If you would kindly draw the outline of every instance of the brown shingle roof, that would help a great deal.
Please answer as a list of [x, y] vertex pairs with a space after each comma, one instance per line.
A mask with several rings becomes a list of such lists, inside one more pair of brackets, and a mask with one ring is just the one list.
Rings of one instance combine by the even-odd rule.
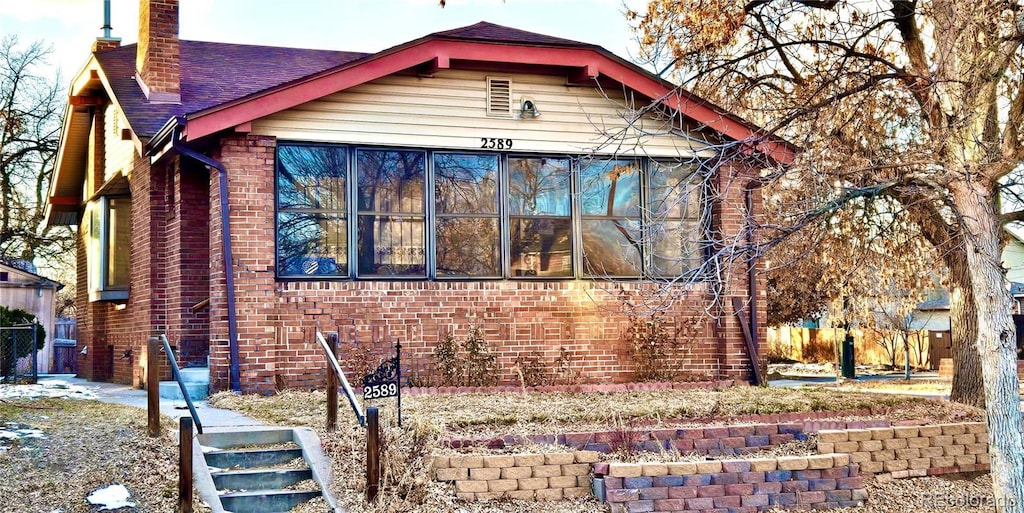
[[180, 53], [181, 87], [181, 104], [149, 104], [134, 78], [135, 70], [136, 45], [130, 45], [99, 53], [96, 56], [131, 127], [142, 137], [151, 137], [172, 117], [195, 112], [233, 100], [365, 57], [366, 53], [300, 49], [190, 41], [181, 41]]
[[[358, 52], [330, 51], [192, 41], [182, 41], [180, 49], [181, 104], [149, 104], [134, 78], [136, 49], [134, 44], [99, 53], [97, 58], [132, 129], [143, 138], [150, 138], [171, 118], [201, 111], [243, 98], [317, 73], [321, 73], [372, 55]], [[433, 39], [461, 40], [544, 46], [598, 48], [593, 45], [484, 22], [431, 34], [420, 40]]]

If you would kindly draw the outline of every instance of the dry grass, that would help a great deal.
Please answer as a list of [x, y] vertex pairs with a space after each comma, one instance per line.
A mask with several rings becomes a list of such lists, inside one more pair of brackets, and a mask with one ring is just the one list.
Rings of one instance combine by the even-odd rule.
[[[3, 510], [15, 512], [52, 512], [73, 513], [98, 511], [98, 506], [89, 506], [85, 497], [93, 490], [116, 483], [124, 485], [131, 493], [131, 501], [139, 505], [136, 510], [124, 508], [115, 511], [166, 512], [175, 510], [177, 499], [177, 432], [166, 429], [158, 439], [146, 435], [146, 411], [136, 408], [81, 400], [41, 399], [0, 404], [0, 419], [32, 427], [44, 432], [45, 438], [20, 440], [8, 443], [11, 449], [0, 453], [0, 495], [3, 499]], [[165, 428], [175, 425], [165, 418], [162, 424]]]
[[[374, 504], [365, 503], [365, 434], [344, 402], [339, 413], [339, 429], [333, 433], [325, 433], [326, 395], [322, 392], [287, 391], [275, 396], [239, 396], [227, 393], [217, 394], [209, 400], [214, 406], [236, 410], [271, 424], [307, 425], [316, 428], [333, 463], [334, 489], [346, 510], [355, 513], [432, 512], [462, 511], [467, 513], [500, 512], [532, 513], [549, 512], [606, 512], [608, 508], [592, 499], [547, 503], [506, 500], [487, 503], [456, 502], [451, 485], [432, 481], [428, 472], [429, 457], [438, 447], [440, 438], [484, 435], [535, 434], [612, 429], [616, 426], [692, 425], [741, 414], [872, 409], [888, 419], [976, 420], [982, 413], [965, 406], [894, 395], [862, 394], [823, 389], [775, 389], [740, 387], [731, 389], [616, 393], [561, 393], [441, 394], [403, 398], [404, 430], [395, 427], [394, 400], [381, 401], [383, 438], [381, 495]], [[778, 454], [804, 453], [811, 449], [807, 444], [794, 444], [777, 449]], [[658, 459], [682, 457], [686, 455], [646, 455]], [[533, 446], [530, 451], [550, 449], [554, 447]]]
[[[511, 434], [547, 434], [570, 431], [605, 430], [616, 421], [626, 421], [640, 425], [687, 425], [695, 422], [703, 424], [737, 415], [854, 410], [866, 409], [879, 412], [879, 416], [896, 420], [930, 418], [941, 415], [951, 420], [981, 418], [976, 410], [951, 403], [897, 395], [885, 395], [837, 391], [833, 388], [777, 389], [773, 388], [736, 387], [722, 390], [689, 390], [612, 393], [536, 393], [438, 394], [403, 398], [403, 416], [435, 425], [449, 437], [478, 436], [501, 436]], [[265, 397], [219, 394], [210, 399], [216, 406], [237, 410], [272, 424], [297, 424], [317, 427], [325, 424], [326, 397], [323, 392], [300, 392], [288, 391], [275, 396]], [[338, 415], [342, 419], [352, 417], [350, 409], [343, 404]], [[383, 409], [393, 409], [394, 400], [381, 402]]]

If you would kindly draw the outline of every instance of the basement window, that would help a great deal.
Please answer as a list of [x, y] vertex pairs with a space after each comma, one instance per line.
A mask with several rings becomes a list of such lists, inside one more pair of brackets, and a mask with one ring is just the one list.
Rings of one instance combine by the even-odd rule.
[[87, 204], [85, 225], [89, 296], [90, 301], [109, 301], [128, 299], [131, 222], [131, 197], [101, 197]]

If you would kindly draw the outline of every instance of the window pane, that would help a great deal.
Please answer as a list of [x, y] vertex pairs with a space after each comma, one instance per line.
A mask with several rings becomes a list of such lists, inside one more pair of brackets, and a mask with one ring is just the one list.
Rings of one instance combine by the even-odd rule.
[[319, 210], [343, 210], [345, 206], [347, 154], [346, 148], [322, 146], [280, 146], [278, 150], [277, 185], [278, 205], [280, 209], [290, 209], [303, 208]]
[[346, 248], [347, 237], [346, 218], [339, 216], [311, 213], [278, 213], [277, 245], [278, 251], [278, 274], [284, 276], [346, 276], [348, 272]]
[[109, 207], [108, 220], [109, 224], [107, 233], [108, 239], [106, 287], [127, 287], [129, 283], [130, 246], [131, 228], [131, 198], [111, 198], [108, 203]]
[[539, 215], [570, 216], [570, 165], [568, 159], [524, 158], [509, 158], [509, 196], [510, 214], [515, 215]]
[[435, 154], [435, 190], [436, 212], [440, 214], [449, 213], [498, 213], [497, 201], [498, 157], [493, 155]]
[[436, 225], [437, 276], [466, 276], [489, 277], [500, 276], [500, 259], [499, 226], [497, 218], [440, 218]]
[[640, 197], [639, 192], [639, 169], [634, 161], [618, 160], [590, 160], [582, 163], [580, 169], [582, 209], [583, 215], [620, 216], [639, 216]]
[[651, 199], [650, 210], [654, 218], [695, 219], [699, 217], [700, 196], [699, 194], [700, 176], [695, 165], [674, 165], [663, 163], [652, 162], [649, 177], [651, 192]]
[[358, 275], [363, 276], [378, 276], [425, 275], [424, 234], [424, 219], [420, 216], [384, 216], [360, 215], [358, 221]]
[[520, 218], [510, 219], [510, 263], [512, 276], [565, 277], [572, 276], [572, 253], [570, 220], [557, 218]]
[[102, 290], [104, 285], [101, 283], [102, 271], [106, 264], [101, 260], [102, 252], [102, 246], [105, 242], [101, 240], [101, 222], [102, 211], [100, 202], [96, 201], [91, 201], [86, 205], [88, 238], [87, 243], [88, 277], [88, 285], [90, 291]]
[[583, 235], [582, 240], [584, 256], [584, 272], [590, 276], [639, 276], [641, 271], [640, 234], [640, 221], [624, 220], [582, 220]]
[[424, 184], [425, 162], [424, 152], [413, 151], [357, 150], [358, 189], [358, 207], [361, 212], [424, 213]]
[[653, 274], [659, 276], [678, 276], [698, 267], [701, 261], [701, 253], [700, 249], [701, 231], [696, 221], [668, 221], [670, 222], [652, 223], [650, 227], [653, 254], [652, 256]]

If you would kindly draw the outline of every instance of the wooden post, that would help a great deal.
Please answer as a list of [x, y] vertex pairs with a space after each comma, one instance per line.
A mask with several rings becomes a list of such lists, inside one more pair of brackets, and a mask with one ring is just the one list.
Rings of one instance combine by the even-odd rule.
[[192, 466], [193, 420], [191, 417], [181, 417], [179, 429], [179, 490], [178, 513], [193, 513], [193, 508], [192, 499], [193, 477]]
[[[337, 426], [339, 383], [338, 377], [329, 361], [327, 367], [327, 424], [326, 428], [328, 432], [332, 432], [336, 431]], [[337, 348], [338, 342], [336, 337], [328, 335], [327, 340], [332, 354], [337, 355]]]
[[146, 370], [147, 374], [146, 386], [147, 390], [148, 435], [152, 437], [157, 437], [160, 433], [160, 405], [159, 392], [160, 370], [159, 360], [160, 356], [161, 342], [155, 337], [150, 337], [148, 341]]
[[366, 462], [367, 466], [366, 473], [367, 484], [366, 493], [366, 498], [369, 503], [376, 498], [379, 486], [380, 468], [379, 452], [380, 450], [379, 438], [378, 407], [368, 407], [366, 411], [367, 419], [367, 443]]

